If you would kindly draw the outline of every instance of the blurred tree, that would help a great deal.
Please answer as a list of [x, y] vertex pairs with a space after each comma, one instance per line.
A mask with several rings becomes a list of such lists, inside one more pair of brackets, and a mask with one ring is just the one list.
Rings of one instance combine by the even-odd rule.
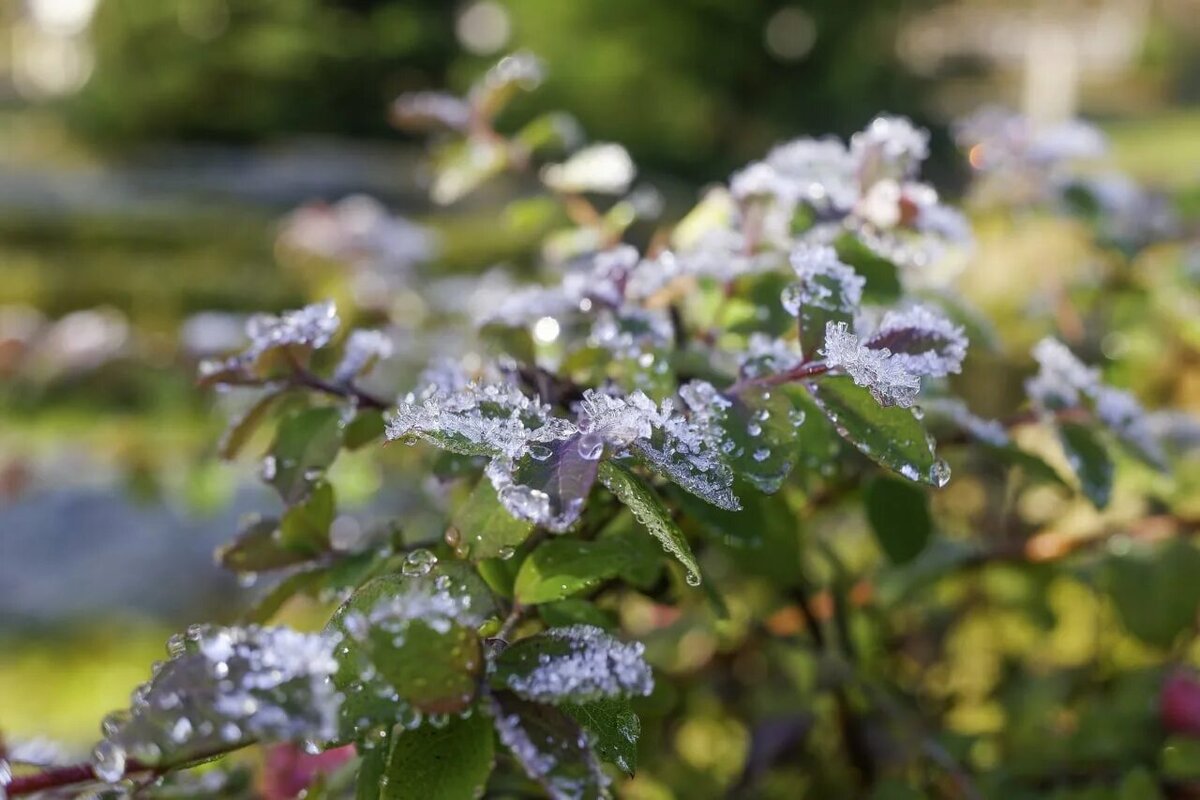
[[[664, 4], [637, 0], [511, 0], [503, 4], [513, 34], [507, 46], [529, 48], [547, 61], [552, 82], [530, 106], [573, 108], [596, 139], [622, 137], [643, 164], [668, 166], [705, 179], [751, 156], [786, 134], [814, 131], [848, 133], [881, 108], [921, 118], [919, 79], [902, 68], [895, 54], [895, 29], [903, 13], [935, 1], [818, 0], [800, 4], [769, 0], [678, 0]], [[439, 0], [177, 0], [159, 3], [102, 0], [93, 28], [97, 68], [88, 86], [69, 104], [70, 117], [88, 137], [115, 144], [158, 138], [253, 140], [279, 133], [328, 132], [372, 136], [386, 133], [386, 104], [398, 91], [450, 84], [465, 88], [484, 61], [459, 54], [454, 21], [465, 5]]]

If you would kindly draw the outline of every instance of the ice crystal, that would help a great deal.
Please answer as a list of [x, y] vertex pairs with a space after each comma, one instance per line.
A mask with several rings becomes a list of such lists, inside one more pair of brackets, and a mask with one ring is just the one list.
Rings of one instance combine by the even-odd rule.
[[[380, 600], [365, 616], [352, 611], [342, 620], [348, 635], [357, 641], [363, 641], [375, 630], [402, 637], [411, 622], [417, 621], [440, 634], [448, 633], [455, 625], [476, 626], [482, 622], [481, 611], [472, 608], [471, 595], [437, 588], [436, 581], [410, 581], [405, 584], [405, 591]], [[417, 574], [408, 577], [422, 577]]]
[[794, 316], [799, 314], [804, 307], [811, 306], [831, 311], [852, 312], [856, 310], [860, 302], [865, 279], [839, 260], [833, 247], [808, 245], [801, 243], [791, 252], [790, 261], [801, 281], [785, 290], [782, 299], [785, 309]]
[[248, 320], [246, 330], [251, 342], [247, 353], [257, 354], [278, 346], [302, 346], [316, 349], [326, 346], [341, 324], [333, 301], [327, 301], [309, 305], [297, 310], [284, 313], [278, 316], [263, 314], [255, 314]]
[[674, 327], [667, 311], [659, 309], [645, 309], [628, 306], [618, 311], [603, 309], [597, 313], [588, 338], [589, 344], [602, 348], [619, 357], [636, 358], [643, 353], [668, 346], [674, 337]]
[[370, 371], [376, 362], [389, 358], [393, 350], [393, 341], [381, 331], [360, 329], [352, 332], [347, 340], [341, 360], [334, 371], [334, 382], [344, 383]]
[[653, 432], [654, 426], [660, 422], [659, 412], [654, 402], [641, 391], [636, 391], [627, 397], [614, 397], [589, 388], [584, 394], [579, 406], [581, 430], [597, 435], [616, 447], [624, 447], [639, 439], [649, 439]]
[[554, 709], [530, 703], [511, 695], [499, 695], [492, 699], [492, 711], [495, 730], [500, 741], [511, 753], [527, 775], [542, 785], [551, 800], [583, 800], [587, 798], [608, 796], [607, 789], [610, 780], [594, 757], [591, 740], [586, 734]]
[[566, 421], [550, 417], [547, 408], [536, 400], [527, 397], [514, 387], [501, 384], [470, 384], [464, 388], [448, 394], [437, 391], [425, 394], [420, 399], [411, 394], [400, 403], [387, 425], [388, 440], [412, 440], [415, 436], [450, 451], [468, 455], [499, 455], [514, 458], [524, 455], [530, 443], [551, 441], [570, 434], [574, 429]]
[[840, 368], [853, 379], [856, 384], [867, 388], [880, 405], [908, 407], [913, 405], [920, 387], [919, 377], [906, 369], [887, 348], [873, 348], [861, 343], [858, 336], [851, 332], [845, 322], [831, 322], [826, 323], [825, 342], [822, 354], [830, 366]]
[[120, 780], [127, 756], [148, 764], [177, 763], [247, 740], [324, 741], [334, 738], [341, 699], [329, 679], [338, 669], [333, 654], [336, 638], [320, 634], [301, 633], [285, 628], [196, 626], [170, 644], [171, 660], [156, 667], [152, 680], [134, 691], [130, 710], [106, 719], [105, 738], [93, 754], [97, 774], [108, 781]]
[[644, 646], [639, 642], [623, 643], [597, 627], [583, 624], [560, 628], [551, 628], [542, 635], [518, 642], [502, 656], [507, 687], [520, 696], [533, 701], [555, 704], [566, 701], [584, 703], [604, 698], [648, 695], [653, 690], [653, 677], [644, 657]]
[[636, 174], [636, 169], [628, 152], [620, 144], [602, 143], [589, 146], [573, 154], [564, 163], [548, 165], [541, 170], [541, 179], [547, 186], [556, 191], [566, 193], [594, 192], [606, 194], [622, 194], [628, 189]]
[[884, 316], [880, 325], [866, 345], [873, 348], [887, 347], [892, 352], [892, 360], [906, 371], [918, 376], [944, 377], [948, 374], [960, 372], [962, 362], [966, 355], [968, 341], [963, 328], [925, 306], [915, 305], [903, 310], [890, 310]]

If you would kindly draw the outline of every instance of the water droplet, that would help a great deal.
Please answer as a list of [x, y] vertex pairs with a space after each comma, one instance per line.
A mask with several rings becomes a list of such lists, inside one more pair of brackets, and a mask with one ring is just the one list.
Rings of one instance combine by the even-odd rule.
[[420, 577], [428, 574], [436, 564], [438, 559], [431, 551], [422, 548], [414, 550], [407, 555], [401, 569], [402, 573], [408, 577]]
[[278, 466], [276, 458], [272, 455], [268, 455], [263, 460], [261, 467], [261, 476], [264, 481], [272, 481], [276, 477]]
[[580, 438], [578, 444], [578, 449], [581, 457], [587, 460], [596, 460], [600, 458], [602, 454], [604, 446], [604, 442], [602, 437], [593, 433], [585, 433]]
[[500, 548], [497, 552], [497, 556], [502, 560], [510, 560], [515, 554], [517, 550], [513, 547], [508, 546]]
[[947, 462], [941, 459], [935, 461], [930, 470], [930, 478], [935, 485], [940, 488], [946, 486], [950, 480], [951, 476], [951, 469]]
[[918, 420], [922, 420], [925, 416], [925, 412], [923, 408], [919, 405], [915, 405], [911, 407], [911, 411], [914, 418]]
[[701, 585], [701, 578], [698, 573], [689, 571], [685, 576], [685, 580], [688, 585], [693, 587]]
[[113, 742], [105, 740], [97, 744], [92, 754], [93, 769], [97, 777], [108, 783], [116, 783], [124, 777], [126, 764], [126, 754], [124, 748]]

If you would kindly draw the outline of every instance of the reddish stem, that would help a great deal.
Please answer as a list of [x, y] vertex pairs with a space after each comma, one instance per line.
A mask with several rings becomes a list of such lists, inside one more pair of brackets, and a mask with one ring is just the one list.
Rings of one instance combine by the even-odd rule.
[[830, 371], [831, 367], [823, 361], [805, 362], [794, 368], [782, 372], [757, 377], [738, 380], [726, 390], [726, 394], [738, 394], [750, 388], [764, 388], [797, 381], [821, 375]]
[[[48, 768], [40, 772], [22, 776], [16, 776], [4, 787], [7, 797], [16, 797], [82, 783], [100, 781], [91, 764], [82, 763], [72, 765]], [[131, 759], [126, 766], [126, 774], [134, 774], [153, 770], [153, 768]]]

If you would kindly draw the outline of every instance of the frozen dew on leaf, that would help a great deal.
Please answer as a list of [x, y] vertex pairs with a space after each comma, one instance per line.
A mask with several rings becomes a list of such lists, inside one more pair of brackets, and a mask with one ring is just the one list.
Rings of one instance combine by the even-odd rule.
[[182, 763], [245, 741], [328, 741], [334, 736], [341, 698], [329, 680], [338, 668], [333, 656], [334, 638], [319, 634], [304, 634], [286, 628], [194, 626], [182, 641], [172, 640], [170, 660], [157, 667], [150, 681], [134, 691], [130, 711], [109, 717], [104, 728], [105, 739], [96, 748], [93, 762], [98, 775], [108, 780], [119, 780], [128, 757], [150, 765]]
[[785, 181], [792, 187], [790, 193], [798, 200], [820, 210], [846, 211], [853, 205], [858, 195], [858, 182], [854, 160], [844, 143], [832, 137], [822, 139], [800, 138], [776, 147], [768, 154], [766, 162]]
[[803, 308], [810, 306], [830, 311], [851, 313], [858, 309], [866, 281], [850, 267], [839, 260], [833, 248], [828, 246], [800, 244], [792, 252], [790, 258], [792, 266], [800, 280], [784, 291], [782, 301], [785, 309], [794, 316], [799, 315]]
[[740, 354], [739, 374], [751, 378], [785, 372], [800, 365], [803, 356], [793, 342], [757, 332], [750, 335], [745, 350]]
[[637, 642], [621, 642], [600, 628], [583, 624], [549, 629], [544, 633], [515, 643], [502, 653], [497, 662], [497, 670], [506, 687], [523, 698], [537, 702], [556, 704], [565, 702], [584, 703], [604, 698], [644, 696], [652, 692], [654, 683], [650, 668], [644, 658], [644, 646]]
[[905, 117], [882, 115], [872, 120], [866, 128], [852, 136], [850, 142], [850, 155], [867, 184], [884, 179], [901, 179], [913, 176], [929, 154], [929, 132], [915, 126]]
[[912, 407], [920, 387], [919, 377], [908, 370], [903, 362], [897, 360], [887, 348], [873, 348], [861, 343], [858, 336], [851, 332], [845, 322], [829, 322], [826, 326], [825, 343], [822, 354], [830, 366], [842, 369], [858, 385], [867, 388], [881, 406], [891, 406]]
[[219, 380], [222, 372], [241, 370], [252, 365], [262, 355], [277, 348], [292, 347], [307, 349], [318, 349], [327, 345], [339, 328], [340, 323], [335, 304], [331, 301], [324, 301], [278, 315], [257, 314], [250, 317], [246, 325], [246, 332], [250, 341], [248, 346], [241, 354], [224, 361], [205, 361], [200, 364], [200, 378], [215, 377]]
[[345, 383], [369, 372], [377, 362], [390, 358], [393, 351], [393, 343], [390, 337], [378, 330], [365, 330], [359, 329], [352, 332], [347, 340], [341, 360], [334, 371], [333, 380], [338, 383]]
[[959, 372], [967, 351], [968, 341], [962, 326], [956, 325], [942, 315], [925, 306], [915, 305], [905, 309], [886, 312], [878, 328], [868, 341], [866, 346], [877, 349], [885, 347], [892, 353], [892, 360], [909, 372], [919, 376], [940, 377]]

